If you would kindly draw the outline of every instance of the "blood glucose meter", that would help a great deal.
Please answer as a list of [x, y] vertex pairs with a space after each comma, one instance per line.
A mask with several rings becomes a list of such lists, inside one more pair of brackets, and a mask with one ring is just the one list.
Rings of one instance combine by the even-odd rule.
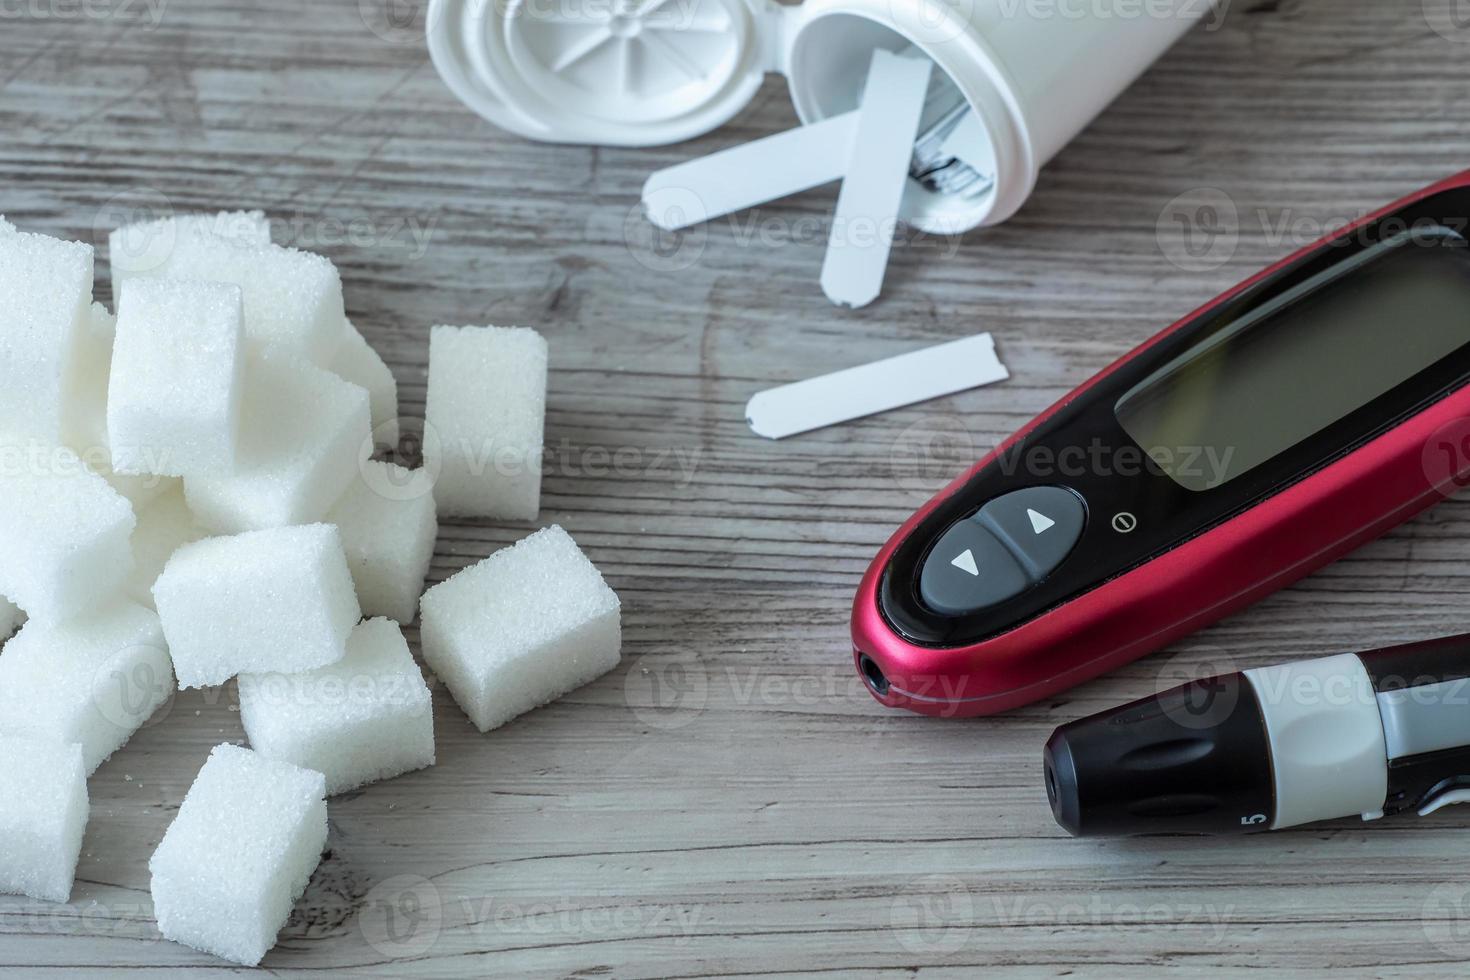
[[923, 507], [882, 547], [856, 595], [852, 628], [855, 664], [879, 702], [931, 715], [970, 716], [998, 712], [1055, 693], [1148, 653], [1283, 587], [1431, 506], [1470, 468], [1470, 171], [1397, 202], [1249, 279], [1125, 355], [1027, 425]]

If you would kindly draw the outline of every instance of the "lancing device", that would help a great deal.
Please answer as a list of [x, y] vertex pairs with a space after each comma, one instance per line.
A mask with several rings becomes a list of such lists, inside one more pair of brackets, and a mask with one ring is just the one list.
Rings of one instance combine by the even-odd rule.
[[1370, 651], [1254, 669], [1195, 682], [1057, 728], [1047, 743], [1044, 756], [1046, 788], [1056, 821], [1076, 837], [1172, 833], [1225, 834], [1272, 830], [1358, 814], [1366, 820], [1413, 811], [1425, 816], [1446, 805], [1470, 801], [1470, 634]]

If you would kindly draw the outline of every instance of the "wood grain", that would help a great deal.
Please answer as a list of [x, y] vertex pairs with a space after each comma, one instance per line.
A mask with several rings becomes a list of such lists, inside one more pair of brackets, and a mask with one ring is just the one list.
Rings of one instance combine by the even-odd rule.
[[[1470, 606], [1470, 506], [1455, 500], [1222, 625], [1067, 695], [997, 718], [956, 724], [883, 712], [852, 677], [846, 646], [847, 604], [867, 562], [897, 523], [953, 474], [1053, 400], [1160, 327], [1322, 230], [1470, 163], [1470, 32], [1435, 32], [1437, 0], [1236, 0], [1218, 29], [1194, 31], [1045, 170], [1032, 201], [1008, 224], [954, 241], [898, 246], [884, 299], [856, 314], [831, 308], [817, 289], [830, 187], [689, 234], [671, 254], [653, 249], [633, 206], [650, 170], [793, 124], [783, 84], [773, 79], [730, 125], [694, 143], [645, 151], [546, 146], [496, 132], [455, 102], [427, 62], [419, 7], [394, 0], [101, 0], [0, 5], [0, 210], [26, 228], [101, 243], [117, 219], [155, 208], [265, 207], [287, 241], [327, 253], [343, 271], [350, 314], [394, 368], [408, 417], [423, 409], [428, 326], [437, 323], [521, 323], [544, 331], [553, 350], [543, 521], [565, 524], [625, 601], [625, 666], [575, 694], [482, 737], [436, 686], [437, 767], [331, 801], [331, 850], [264, 967], [276, 975], [510, 976], [1085, 975], [1460, 976], [1470, 952], [1470, 866], [1462, 859], [1464, 814], [1331, 824], [1239, 841], [1072, 842], [1052, 824], [1040, 778], [1040, 746], [1054, 725], [1210, 669], [1253, 665], [1464, 630]], [[159, 939], [151, 918], [146, 862], [212, 744], [242, 736], [231, 690], [187, 693], [90, 780], [93, 815], [70, 905], [0, 897], [0, 970], [17, 975], [225, 974], [229, 965]], [[755, 390], [981, 330], [993, 330], [1014, 379], [994, 387], [776, 444], [751, 436], [741, 409]], [[1170, 201], [1214, 188], [1233, 203], [1234, 252], [1216, 268], [1193, 272], [1171, 263]], [[459, 523], [442, 528], [434, 580], [525, 534], [532, 525]]]

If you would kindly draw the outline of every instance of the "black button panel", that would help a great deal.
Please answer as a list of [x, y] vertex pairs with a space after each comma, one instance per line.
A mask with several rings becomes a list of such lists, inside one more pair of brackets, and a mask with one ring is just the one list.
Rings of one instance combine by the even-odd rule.
[[931, 551], [920, 572], [920, 594], [925, 604], [942, 615], [967, 616], [1015, 597], [1043, 579], [1066, 559], [1083, 532], [1087, 513], [1081, 498], [1074, 491], [1059, 487], [1036, 487], [1011, 492], [991, 500], [976, 514], [951, 526]]
[[1068, 488], [1045, 486], [1019, 490], [997, 497], [982, 507], [976, 519], [999, 537], [1010, 549], [1026, 570], [1032, 583], [1042, 580], [1068, 556], [1081, 536], [1086, 520], [1086, 512], [1081, 498]]
[[1030, 584], [1025, 571], [1001, 541], [989, 529], [972, 519], [958, 522], [942, 536], [922, 568], [920, 579], [920, 589], [924, 602], [935, 611], [949, 615], [964, 615], [975, 610], [1000, 603], [1023, 592]]

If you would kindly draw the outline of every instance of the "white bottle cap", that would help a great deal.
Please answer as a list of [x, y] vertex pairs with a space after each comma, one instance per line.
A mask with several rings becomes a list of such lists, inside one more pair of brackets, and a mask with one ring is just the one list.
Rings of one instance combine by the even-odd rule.
[[748, 104], [768, 72], [779, 70], [771, 55], [788, 7], [751, 5], [739, 0], [432, 0], [428, 17], [428, 47], [437, 70], [459, 98], [493, 124], [529, 138], [551, 142], [627, 146], [651, 146], [683, 141], [717, 128]]

